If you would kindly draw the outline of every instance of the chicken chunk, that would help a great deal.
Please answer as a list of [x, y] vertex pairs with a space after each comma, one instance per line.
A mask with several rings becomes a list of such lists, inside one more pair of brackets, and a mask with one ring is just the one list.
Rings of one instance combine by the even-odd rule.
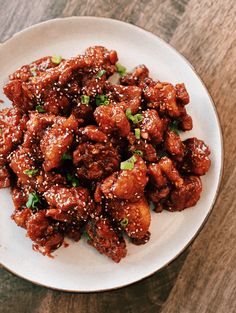
[[203, 141], [198, 139], [194, 137], [195, 138], [190, 138], [184, 141], [185, 149], [185, 154], [184, 158], [183, 163], [181, 167], [184, 172], [190, 173], [198, 175], [204, 175], [209, 169], [211, 164], [211, 160], [209, 158], [210, 152], [209, 148]]
[[80, 144], [76, 149], [73, 154], [73, 162], [76, 167], [78, 177], [90, 180], [98, 180], [108, 175], [114, 171], [118, 169], [119, 164], [120, 160], [119, 154], [118, 154], [116, 149], [109, 143], [96, 143], [86, 142]]
[[128, 73], [119, 79], [122, 85], [132, 86], [136, 85], [137, 87], [140, 83], [140, 82], [144, 81], [144, 79], [149, 77], [149, 72], [148, 68], [144, 65], [140, 65], [134, 68], [133, 72]]
[[94, 117], [100, 128], [105, 134], [117, 134], [122, 137], [126, 137], [129, 134], [130, 130], [130, 125], [128, 120], [125, 114], [121, 108], [111, 105], [106, 106], [102, 105], [98, 107], [97, 107], [95, 111], [94, 112]]
[[153, 110], [147, 110], [142, 114], [143, 118], [140, 126], [141, 130], [141, 137], [146, 140], [151, 141], [155, 144], [160, 144], [163, 138], [163, 131], [164, 131], [163, 127], [163, 123], [158, 114], [157, 111]]
[[107, 199], [113, 199], [136, 200], [143, 196], [145, 186], [146, 186], [148, 180], [147, 175], [147, 168], [143, 159], [139, 156], [135, 156], [134, 168], [130, 170], [123, 170], [114, 173], [110, 176], [105, 179], [101, 185], [101, 189], [103, 193]]
[[148, 203], [144, 196], [142, 197], [135, 202], [117, 200], [113, 200], [107, 203], [106, 207], [111, 216], [120, 226], [127, 234], [130, 238], [140, 239], [144, 238], [148, 231], [150, 224], [151, 219], [150, 210]]
[[176, 132], [171, 131], [167, 131], [166, 134], [164, 145], [165, 149], [172, 155], [174, 159], [181, 162], [184, 156], [184, 149], [185, 149], [184, 145], [181, 140], [180, 136], [175, 133]]
[[109, 220], [105, 217], [100, 217], [100, 218], [92, 220], [86, 225], [86, 231], [89, 237], [87, 241], [90, 245], [97, 249], [99, 253], [104, 254], [110, 258], [117, 263], [126, 256], [127, 252], [126, 245], [124, 240], [120, 233], [114, 228]]
[[6, 188], [10, 186], [10, 176], [9, 169], [5, 166], [0, 166], [0, 188]]
[[55, 124], [50, 129], [46, 131], [40, 143], [40, 148], [44, 156], [44, 160], [43, 167], [45, 171], [49, 171], [54, 168], [56, 168], [61, 165], [62, 161], [63, 154], [68, 151], [73, 141], [73, 137], [74, 137], [73, 133], [77, 130], [78, 124], [74, 116], [72, 115], [67, 119], [63, 119], [63, 121]]
[[86, 220], [93, 209], [93, 203], [86, 188], [79, 187], [75, 187], [67, 188], [54, 185], [44, 193], [44, 197], [45, 197], [49, 205], [58, 209], [60, 214], [60, 211], [67, 212], [73, 216], [76, 216], [77, 220]]
[[116, 104], [120, 106], [125, 112], [127, 108], [130, 108], [132, 113], [133, 114], [137, 113], [140, 107], [141, 103], [141, 90], [139, 87], [133, 86], [126, 86], [118, 85], [107, 83], [105, 87], [106, 93], [111, 101]]
[[184, 177], [184, 179], [183, 183], [180, 187], [173, 189], [173, 190], [170, 194], [170, 199], [167, 203], [168, 210], [173, 211], [180, 211], [193, 206], [198, 202], [202, 189], [202, 185], [200, 177], [196, 176], [190, 176], [188, 177]]

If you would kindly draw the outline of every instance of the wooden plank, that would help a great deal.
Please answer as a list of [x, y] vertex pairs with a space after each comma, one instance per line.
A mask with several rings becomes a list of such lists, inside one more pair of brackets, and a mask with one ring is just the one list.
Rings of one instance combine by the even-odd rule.
[[181, 23], [172, 38], [171, 43], [189, 59], [201, 75], [214, 99], [221, 119], [225, 142], [225, 168], [221, 191], [211, 216], [200, 235], [196, 240], [187, 258], [169, 298], [164, 307], [162, 313], [173, 312], [236, 312], [236, 217], [235, 213], [236, 201], [235, 197], [236, 179], [236, 133], [235, 129], [236, 119], [236, 78], [235, 73], [236, 39], [235, 22], [236, 10], [235, 1], [225, 1], [223, 7], [221, 1], [212, 2], [206, 1], [191, 1]]

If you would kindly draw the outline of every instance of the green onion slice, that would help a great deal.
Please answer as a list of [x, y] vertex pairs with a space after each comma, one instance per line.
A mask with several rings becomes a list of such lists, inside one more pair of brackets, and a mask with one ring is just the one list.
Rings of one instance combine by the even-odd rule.
[[126, 73], [126, 68], [119, 63], [116, 63], [116, 67], [117, 71], [118, 72], [120, 76], [124, 76]]
[[84, 104], [88, 105], [90, 100], [90, 96], [84, 95], [82, 95], [81, 98], [81, 103]]
[[178, 135], [179, 133], [179, 128], [178, 130], [179, 122], [178, 120], [174, 120], [173, 122], [169, 124], [169, 130], [170, 130], [176, 134]]
[[79, 181], [77, 177], [72, 175], [68, 173], [67, 174], [67, 180], [72, 183], [70, 184], [74, 187], [78, 187], [79, 185]]
[[36, 204], [40, 202], [40, 200], [37, 194], [35, 193], [37, 192], [31, 192], [33, 193], [29, 193], [28, 198], [26, 205], [27, 208], [30, 208], [37, 209], [37, 208]]
[[34, 108], [40, 113], [45, 113], [46, 112], [43, 106], [39, 105], [38, 105]]
[[135, 131], [135, 135], [136, 139], [138, 139], [139, 141], [141, 132], [139, 128], [135, 128], [134, 131]]
[[97, 73], [96, 78], [101, 78], [106, 72], [107, 71], [103, 69], [101, 70]]
[[38, 171], [38, 169], [26, 169], [28, 170], [24, 170], [24, 174], [28, 175], [30, 177], [34, 176]]
[[120, 225], [124, 228], [127, 226], [129, 221], [128, 222], [128, 218], [124, 218], [120, 221]]
[[109, 103], [108, 97], [107, 96], [102, 94], [102, 95], [97, 94], [95, 98], [95, 101], [97, 106], [104, 105], [108, 105]]
[[135, 149], [134, 154], [140, 155], [138, 156], [143, 156], [143, 152], [140, 150], [136, 150]]
[[120, 169], [123, 170], [132, 170], [134, 167], [134, 163], [135, 165], [136, 160], [135, 156], [133, 156], [127, 160], [120, 163]]
[[64, 153], [61, 158], [63, 160], [72, 160], [72, 156], [68, 153]]
[[55, 55], [51, 57], [51, 61], [55, 64], [60, 64], [62, 60], [62, 57], [58, 55]]
[[130, 108], [127, 108], [126, 111], [126, 117], [130, 120], [135, 124], [136, 124], [142, 121], [142, 114], [138, 114], [140, 113], [134, 115], [133, 116]]

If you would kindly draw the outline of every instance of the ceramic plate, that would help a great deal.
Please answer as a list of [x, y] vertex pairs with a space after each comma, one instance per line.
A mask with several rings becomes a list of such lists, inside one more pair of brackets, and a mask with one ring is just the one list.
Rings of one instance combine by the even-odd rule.
[[[45, 55], [59, 54], [67, 58], [83, 52], [87, 47], [95, 45], [103, 45], [110, 49], [118, 50], [119, 62], [131, 70], [135, 65], [144, 64], [150, 69], [150, 76], [157, 79], [174, 83], [184, 82], [190, 95], [191, 101], [187, 108], [193, 119], [194, 127], [192, 131], [184, 134], [185, 138], [195, 136], [200, 138], [210, 145], [212, 165], [210, 171], [202, 178], [203, 188], [201, 199], [195, 207], [177, 213], [163, 212], [159, 214], [153, 213], [151, 224], [151, 240], [145, 245], [139, 247], [128, 243], [128, 256], [118, 264], [101, 255], [82, 240], [78, 243], [71, 242], [68, 248], [62, 247], [54, 253], [55, 258], [46, 257], [32, 250], [32, 241], [25, 236], [25, 230], [20, 228], [10, 219], [13, 209], [13, 203], [8, 189], [0, 190], [1, 209], [0, 214], [0, 263], [14, 273], [33, 282], [49, 287], [70, 291], [99, 291], [121, 287], [137, 281], [155, 272], [167, 264], [180, 254], [198, 232], [212, 208], [215, 200], [220, 181], [222, 165], [222, 145], [221, 132], [217, 115], [213, 102], [203, 84], [189, 63], [177, 52], [170, 46], [156, 36], [130, 24], [110, 19], [90, 17], [73, 17], [75, 18], [57, 19], [39, 24], [22, 31], [0, 46], [0, 90], [8, 80], [8, 75], [19, 67]], [[9, 105], [9, 101], [4, 97], [1, 90], [0, 99], [4, 99], [5, 105]]]

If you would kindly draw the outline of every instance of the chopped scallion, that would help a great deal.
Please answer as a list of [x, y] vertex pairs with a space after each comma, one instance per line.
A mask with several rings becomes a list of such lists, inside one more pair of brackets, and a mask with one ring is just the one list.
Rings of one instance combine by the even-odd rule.
[[124, 218], [120, 221], [120, 225], [124, 228], [127, 226], [129, 221], [128, 222], [128, 218]]
[[72, 156], [70, 154], [66, 153], [64, 153], [61, 158], [63, 160], [72, 160]]
[[103, 69], [101, 70], [97, 73], [96, 78], [101, 78], [106, 72], [107, 71]]
[[143, 156], [143, 152], [140, 150], [136, 150], [135, 149], [134, 154], [140, 155], [138, 156]]
[[134, 115], [133, 116], [130, 108], [127, 108], [126, 113], [126, 117], [130, 120], [135, 124], [136, 124], [142, 121], [142, 114], [138, 114], [140, 113]]
[[90, 98], [90, 96], [84, 95], [82, 95], [81, 98], [81, 103], [83, 104], [87, 104], [85, 105], [89, 104]]
[[174, 120], [173, 122], [169, 124], [169, 130], [170, 130], [176, 134], [178, 135], [179, 133], [179, 128], [178, 130], [179, 122], [178, 120]]
[[39, 105], [38, 105], [34, 108], [40, 113], [45, 113], [46, 112], [43, 106]]
[[68, 173], [67, 174], [67, 180], [72, 183], [70, 184], [74, 187], [78, 187], [79, 186], [79, 182], [78, 178]]
[[135, 165], [136, 160], [135, 156], [133, 156], [127, 160], [120, 163], [120, 169], [123, 170], [132, 170], [134, 167], [134, 163]]
[[35, 77], [36, 75], [37, 77], [37, 71], [36, 73], [37, 68], [35, 67], [31, 68], [30, 69], [31, 74]]
[[38, 169], [26, 169], [28, 170], [24, 170], [24, 174], [28, 175], [30, 177], [34, 176], [38, 171]]
[[40, 200], [37, 194], [35, 193], [37, 192], [31, 192], [33, 193], [29, 193], [28, 198], [26, 205], [27, 208], [38, 209], [36, 205], [36, 204], [40, 202]]
[[99, 95], [97, 94], [95, 98], [95, 101], [97, 106], [104, 105], [108, 105], [109, 103], [108, 97], [107, 96], [102, 94], [103, 95]]
[[124, 76], [126, 73], [126, 68], [119, 63], [116, 63], [116, 67], [117, 71], [118, 72], [120, 76]]
[[135, 128], [134, 131], [135, 131], [135, 135], [136, 139], [138, 139], [139, 141], [141, 132], [139, 128]]
[[60, 64], [62, 60], [62, 57], [58, 55], [55, 55], [51, 57], [51, 61], [55, 64]]

